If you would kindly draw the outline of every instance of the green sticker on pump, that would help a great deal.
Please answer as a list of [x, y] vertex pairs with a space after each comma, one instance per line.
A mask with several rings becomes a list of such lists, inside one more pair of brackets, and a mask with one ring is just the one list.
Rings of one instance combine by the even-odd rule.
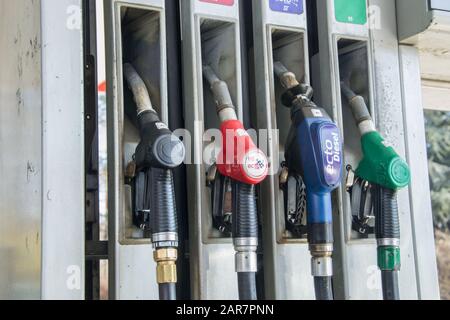
[[335, 10], [336, 20], [339, 22], [345, 23], [358, 24], [363, 25], [367, 23], [367, 7], [366, 0], [335, 0]]

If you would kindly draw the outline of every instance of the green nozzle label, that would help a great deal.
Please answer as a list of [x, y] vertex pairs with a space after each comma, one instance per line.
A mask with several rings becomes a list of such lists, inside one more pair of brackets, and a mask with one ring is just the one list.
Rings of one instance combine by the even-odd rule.
[[386, 246], [384, 247], [378, 247], [378, 265], [381, 271], [399, 271], [401, 266], [400, 249], [399, 247], [390, 246]]
[[367, 23], [367, 9], [366, 0], [334, 0], [335, 8], [335, 15], [338, 22], [363, 25]]
[[408, 165], [402, 159], [398, 158], [391, 162], [390, 169], [391, 177], [394, 182], [400, 187], [404, 187], [408, 185], [410, 181], [411, 176], [410, 175], [410, 170]]

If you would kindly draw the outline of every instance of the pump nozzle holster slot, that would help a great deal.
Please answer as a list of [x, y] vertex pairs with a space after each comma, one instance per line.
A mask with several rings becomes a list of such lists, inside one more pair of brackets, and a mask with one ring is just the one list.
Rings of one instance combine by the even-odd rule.
[[140, 137], [140, 141], [135, 152], [133, 170], [135, 174], [133, 187], [134, 197], [134, 209], [141, 211], [135, 213], [134, 222], [138, 221], [142, 229], [142, 226], [151, 232], [154, 250], [154, 259], [157, 264], [157, 279], [160, 289], [160, 299], [174, 299], [174, 285], [177, 281], [176, 263], [178, 256], [177, 248], [179, 244], [178, 233], [178, 220], [176, 206], [173, 169], [181, 165], [185, 157], [185, 148], [183, 143], [171, 133], [167, 125], [160, 121], [160, 117], [154, 109], [145, 83], [131, 64], [125, 63], [124, 68], [124, 76], [132, 92], [136, 105]]
[[[215, 185], [213, 196], [213, 200], [224, 201], [227, 182], [231, 182], [232, 198], [232, 233], [235, 251], [235, 270], [238, 274], [238, 284], [240, 300], [257, 300], [256, 287], [258, 233], [259, 227], [255, 186], [263, 181], [268, 174], [269, 166], [267, 156], [259, 150], [237, 116], [227, 84], [218, 77], [210, 65], [204, 65], [203, 70], [203, 77], [209, 85], [215, 100], [217, 114], [221, 123], [222, 147], [216, 162], [218, 173], [214, 175], [216, 179], [221, 179]], [[224, 208], [223, 203], [213, 205], [214, 215], [220, 219]], [[227, 222], [220, 227], [226, 231]], [[209, 175], [211, 180], [213, 173]]]
[[[353, 186], [347, 189], [351, 191], [358, 186], [359, 181], [366, 181], [371, 184], [371, 195], [375, 220], [375, 234], [378, 245], [377, 255], [378, 261], [378, 266], [382, 273], [382, 283], [384, 300], [399, 300], [398, 274], [401, 265], [400, 258], [400, 221], [398, 211], [397, 190], [408, 185], [410, 181], [410, 170], [407, 164], [395, 151], [392, 147], [388, 146], [384, 139], [376, 129], [373, 121], [364, 99], [353, 92], [346, 82], [341, 82], [341, 91], [343, 96], [347, 101], [350, 107], [361, 134], [361, 145], [363, 157], [354, 174], [358, 177]], [[352, 194], [352, 211], [361, 211], [357, 195]]]

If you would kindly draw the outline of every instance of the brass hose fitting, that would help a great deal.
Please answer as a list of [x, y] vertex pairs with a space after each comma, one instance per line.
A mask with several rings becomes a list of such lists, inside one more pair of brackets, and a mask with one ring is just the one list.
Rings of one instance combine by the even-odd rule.
[[177, 249], [171, 248], [165, 248], [159, 249], [154, 251], [154, 259], [157, 264], [157, 280], [158, 284], [177, 283], [177, 271], [176, 262], [178, 258], [178, 253]]

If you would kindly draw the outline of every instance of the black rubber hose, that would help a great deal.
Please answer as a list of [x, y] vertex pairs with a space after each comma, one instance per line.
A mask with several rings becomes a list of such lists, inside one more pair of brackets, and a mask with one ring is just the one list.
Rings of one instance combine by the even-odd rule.
[[[384, 188], [380, 186], [374, 186], [373, 188], [374, 210], [376, 218], [376, 235], [377, 239], [400, 239], [400, 228], [397, 198], [397, 192], [394, 190]], [[384, 300], [400, 300], [398, 278], [398, 273], [400, 269], [400, 257], [393, 256], [394, 263], [387, 266], [380, 265], [380, 260], [379, 263], [382, 274], [382, 287]], [[378, 246], [382, 253], [387, 247], [392, 247], [391, 250], [399, 250], [398, 246], [395, 246]]]
[[376, 235], [377, 239], [400, 239], [400, 227], [398, 209], [397, 196], [397, 192], [394, 190], [387, 189], [380, 186], [373, 186], [374, 194], [374, 206], [376, 222]]
[[[173, 178], [173, 174], [171, 170], [165, 169], [151, 168], [152, 184], [151, 219], [152, 234], [169, 233], [177, 233], [178, 229], [177, 216], [175, 200], [175, 195]], [[165, 283], [159, 284], [160, 300], [176, 300], [176, 283]], [[178, 248], [178, 240], [176, 241], [162, 243], [154, 242], [155, 248], [161, 248], [165, 247]]]
[[177, 216], [175, 199], [175, 195], [173, 179], [173, 174], [171, 170], [153, 168], [151, 169], [152, 177], [152, 187], [151, 216], [152, 217], [151, 222], [152, 233], [156, 234], [163, 233], [176, 233], [178, 230]]
[[177, 300], [176, 289], [176, 284], [174, 283], [166, 283], [164, 284], [159, 284], [159, 296], [161, 301], [173, 301]]
[[332, 277], [314, 277], [314, 283], [315, 289], [316, 299], [320, 301], [329, 301], [334, 299], [333, 294], [332, 281]]
[[243, 301], [252, 301], [257, 300], [256, 274], [257, 273], [238, 273], [238, 281], [239, 295], [239, 299]]
[[398, 277], [398, 271], [382, 271], [382, 283], [383, 299], [391, 301], [396, 300], [400, 300], [399, 288]]
[[258, 220], [255, 185], [249, 185], [238, 182], [233, 182], [233, 214], [234, 212], [233, 221], [233, 238], [258, 238]]
[[[233, 182], [232, 186], [233, 192], [233, 233], [233, 238], [254, 238], [258, 239], [258, 219], [256, 199], [256, 193], [255, 186], [241, 183], [239, 182]], [[257, 296], [256, 273], [252, 272], [246, 273], [238, 273], [238, 282], [239, 296], [240, 300], [257, 300]]]

